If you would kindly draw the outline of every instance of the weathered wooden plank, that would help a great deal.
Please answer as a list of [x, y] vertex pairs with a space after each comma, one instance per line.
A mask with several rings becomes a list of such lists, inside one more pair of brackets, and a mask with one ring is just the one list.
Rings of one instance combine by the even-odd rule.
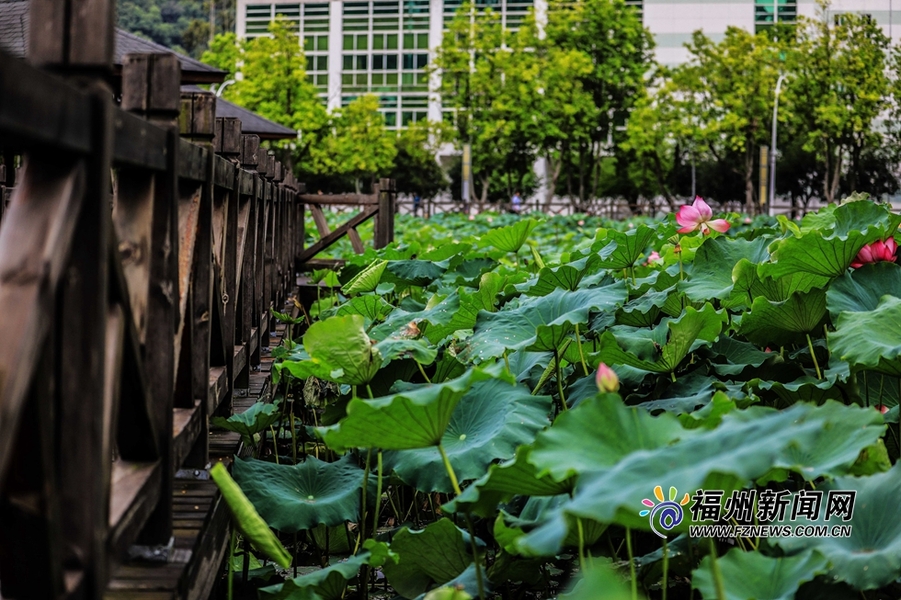
[[130, 169], [120, 169], [115, 179], [115, 200], [113, 212], [113, 221], [116, 238], [118, 239], [118, 250], [126, 282], [132, 318], [141, 343], [145, 341], [147, 310], [149, 291], [151, 252], [150, 248], [152, 227], [154, 193], [154, 175], [145, 171]]
[[310, 211], [321, 239], [322, 238], [326, 237], [331, 231], [329, 227], [325, 216], [320, 205], [311, 203], [309, 205]]
[[178, 153], [179, 157], [178, 166], [178, 176], [183, 179], [199, 182], [208, 180], [208, 163], [206, 156], [209, 150], [182, 139], [179, 144]]
[[347, 236], [351, 242], [352, 248], [356, 254], [363, 254], [365, 251], [362, 241], [356, 228], [353, 227], [347, 230]]
[[379, 207], [370, 207], [359, 213], [353, 217], [336, 229], [299, 254], [298, 261], [302, 263], [329, 247], [344, 235], [348, 230], [357, 226], [369, 219], [379, 212]]
[[361, 205], [378, 205], [378, 196], [371, 194], [349, 194], [301, 194], [297, 196], [300, 201], [307, 204], [330, 205], [354, 206]]
[[209, 369], [208, 384], [208, 397], [207, 414], [215, 414], [216, 409], [228, 390], [229, 384], [227, 377], [227, 369], [223, 366], [212, 367]]
[[40, 343], [49, 327], [46, 315], [52, 311], [51, 303], [71, 247], [77, 215], [82, 204], [84, 184], [84, 162], [57, 159], [43, 160], [35, 156], [27, 161], [4, 218], [4, 225], [0, 233], [0, 326], [0, 421], [0, 473], [5, 472], [23, 401], [38, 361]]
[[199, 402], [192, 408], [175, 408], [173, 416], [173, 464], [176, 469], [183, 465], [201, 434], [205, 432], [203, 421], [204, 412]]
[[160, 496], [162, 471], [159, 461], [148, 463], [133, 463], [120, 460], [113, 464], [109, 510], [109, 547], [115, 551], [114, 555], [123, 556], [128, 548], [138, 537], [139, 533], [158, 503]]

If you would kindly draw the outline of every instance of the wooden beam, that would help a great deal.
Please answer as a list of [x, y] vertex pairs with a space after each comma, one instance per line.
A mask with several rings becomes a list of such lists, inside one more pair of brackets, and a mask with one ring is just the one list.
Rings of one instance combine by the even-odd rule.
[[369, 219], [379, 211], [379, 207], [371, 207], [359, 213], [323, 238], [318, 241], [302, 252], [298, 257], [298, 262], [302, 263], [329, 247], [346, 234], [348, 230], [355, 227]]
[[320, 205], [311, 203], [309, 206], [311, 214], [318, 231], [320, 238], [326, 237], [331, 231], [329, 227], [325, 216]]
[[378, 199], [376, 195], [356, 194], [336, 194], [332, 195], [318, 194], [301, 194], [297, 196], [299, 200], [307, 204], [330, 205], [343, 205], [347, 206], [368, 205], [378, 205]]

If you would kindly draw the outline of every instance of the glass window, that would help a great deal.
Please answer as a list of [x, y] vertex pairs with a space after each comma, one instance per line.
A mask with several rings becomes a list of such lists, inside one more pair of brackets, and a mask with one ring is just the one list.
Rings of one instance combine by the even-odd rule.
[[427, 64], [428, 60], [428, 54], [403, 54], [403, 68], [407, 70], [420, 69], [424, 68]]
[[397, 108], [398, 102], [398, 96], [381, 96], [379, 99], [379, 103], [381, 107], [386, 108]]
[[415, 34], [410, 33], [406, 33], [404, 36], [404, 49], [415, 49]]
[[310, 71], [314, 70], [314, 57], [310, 56], [306, 56], [306, 71]]
[[303, 46], [304, 52], [311, 52], [314, 47], [315, 40], [313, 36], [305, 36], [303, 42]]
[[271, 14], [272, 4], [253, 4], [251, 5], [247, 5], [246, 10], [246, 17], [260, 17], [271, 18]]
[[405, 85], [409, 85], [413, 83], [414, 79], [414, 74], [412, 73], [403, 73], [402, 76], [402, 84]]
[[384, 35], [375, 34], [373, 35], [372, 46], [374, 50], [382, 50], [384, 47]]
[[354, 50], [354, 35], [343, 35], [343, 50]]
[[356, 55], [356, 70], [366, 70], [368, 63], [368, 56], [364, 55]]
[[397, 121], [397, 116], [396, 112], [388, 112], [384, 113], [385, 119], [385, 123], [387, 127], [396, 127]]
[[322, 87], [328, 87], [328, 74], [316, 74], [316, 85]]
[[345, 85], [353, 85], [353, 75], [351, 74], [342, 74], [342, 84]]
[[386, 74], [386, 85], [389, 85], [396, 86], [398, 82], [398, 74], [396, 73], [390, 73]]
[[320, 71], [328, 71], [328, 56], [316, 56], [316, 69]]
[[406, 127], [414, 122], [414, 112], [410, 111], [402, 111], [402, 126]]
[[342, 63], [343, 70], [353, 70], [354, 58], [352, 55], [344, 55], [343, 58], [343, 65]]
[[366, 50], [368, 47], [368, 34], [358, 34], [356, 37], [356, 50]]
[[368, 84], [368, 78], [367, 74], [363, 73], [365, 74], [358, 74], [355, 76], [356, 80], [356, 85], [359, 86], [367, 86]]
[[417, 35], [417, 48], [422, 49], [428, 49], [428, 33], [421, 33]]
[[378, 73], [373, 73], [371, 77], [373, 86], [378, 86], [383, 85], [384, 81], [384, 74]]
[[319, 51], [328, 51], [328, 36], [317, 36], [317, 40], [316, 49]]
[[386, 49], [398, 49], [398, 34], [390, 34], [386, 36]]

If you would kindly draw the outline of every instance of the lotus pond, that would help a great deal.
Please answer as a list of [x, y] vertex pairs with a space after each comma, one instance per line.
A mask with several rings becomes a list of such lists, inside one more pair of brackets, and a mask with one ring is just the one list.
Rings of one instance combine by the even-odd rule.
[[400, 220], [399, 244], [351, 257], [340, 273], [317, 272], [315, 278], [326, 283], [317, 302], [296, 318], [276, 312], [292, 332], [274, 352], [273, 400], [215, 424], [241, 432], [254, 457], [234, 460], [232, 479], [221, 466], [213, 470], [238, 523], [229, 575], [236, 596], [281, 599], [395, 598], [436, 600], [553, 598], [876, 599], [901, 597], [901, 478], [898, 407], [901, 390], [901, 267], [894, 262], [900, 217], [882, 205], [863, 200], [825, 208], [797, 222], [727, 216], [729, 231], [703, 212], [616, 224], [578, 217], [539, 219], [504, 215]]

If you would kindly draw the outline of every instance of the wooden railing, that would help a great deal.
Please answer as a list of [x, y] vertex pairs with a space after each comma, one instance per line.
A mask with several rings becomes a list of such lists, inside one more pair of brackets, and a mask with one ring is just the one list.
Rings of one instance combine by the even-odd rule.
[[[69, 10], [53, 0], [32, 0], [30, 65], [0, 53], [0, 153], [22, 156], [20, 170], [8, 162], [0, 172], [0, 597], [9, 598], [102, 597], [112, 573], [129, 555], [164, 561], [173, 548], [172, 489], [180, 470], [202, 470], [208, 466], [208, 417], [231, 412], [231, 400], [247, 391], [249, 371], [260, 362], [261, 346], [269, 346], [270, 307], [281, 307], [295, 284], [295, 260], [302, 255], [303, 223], [302, 185], [232, 119], [215, 119], [211, 93], [179, 93], [179, 63], [173, 55], [133, 55], [123, 65], [121, 109], [106, 83], [111, 74], [113, 0], [69, 0]], [[9, 205], [4, 207], [7, 183], [13, 184]]]

